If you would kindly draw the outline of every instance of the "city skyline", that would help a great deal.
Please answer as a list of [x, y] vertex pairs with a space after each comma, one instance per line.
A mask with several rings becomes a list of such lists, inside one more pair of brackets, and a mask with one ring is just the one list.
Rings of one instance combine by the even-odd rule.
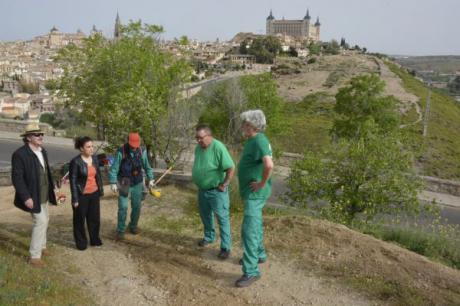
[[25, 0], [13, 2], [0, 0], [0, 41], [29, 40], [36, 36], [45, 34], [54, 26], [66, 33], [75, 32], [79, 29], [88, 34], [94, 25], [108, 36], [112, 36], [117, 11], [123, 23], [140, 19], [144, 22], [162, 25], [165, 29], [164, 39], [170, 39], [184, 35], [192, 39], [213, 41], [217, 39], [228, 40], [240, 32], [252, 32], [258, 34], [265, 34], [265, 21], [271, 9], [276, 19], [302, 19], [308, 8], [314, 21], [318, 16], [322, 24], [321, 33], [321, 40], [326, 41], [343, 37], [352, 45], [357, 44], [366, 48], [371, 52], [380, 52], [390, 54], [421, 55], [460, 55], [460, 41], [458, 37], [460, 3], [453, 0], [444, 0], [441, 5], [436, 0], [406, 0], [402, 1], [390, 0], [369, 1], [361, 0], [329, 0], [325, 1], [313, 0], [308, 2], [295, 0], [279, 1], [246, 1], [236, 0], [227, 3], [208, 0], [198, 0], [193, 2], [174, 0], [163, 3], [154, 3], [144, 0], [133, 0], [128, 3], [120, 0], [68, 1], [47, 0], [39, 1]]

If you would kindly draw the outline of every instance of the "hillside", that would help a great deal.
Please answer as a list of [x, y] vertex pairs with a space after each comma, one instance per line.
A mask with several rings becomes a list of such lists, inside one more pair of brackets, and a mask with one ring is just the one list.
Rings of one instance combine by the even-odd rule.
[[443, 73], [450, 74], [460, 71], [460, 56], [409, 56], [405, 57], [399, 56], [395, 57], [395, 61], [405, 67], [412, 70], [421, 71], [434, 71], [439, 73]]
[[265, 238], [270, 260], [261, 266], [263, 277], [250, 288], [236, 289], [232, 285], [242, 272], [237, 262], [241, 255], [239, 231], [242, 217], [240, 213], [232, 213], [232, 230], [234, 237], [234, 248], [230, 260], [223, 262], [216, 259], [218, 244], [202, 249], [196, 246], [201, 234], [201, 226], [196, 209], [195, 194], [190, 191], [164, 185], [161, 201], [150, 197], [145, 202], [140, 224], [142, 231], [139, 236], [128, 235], [125, 243], [115, 243], [113, 239], [116, 215], [116, 196], [107, 194], [102, 201], [102, 229], [103, 247], [90, 249], [84, 252], [74, 249], [71, 226], [71, 210], [69, 204], [52, 208], [49, 233], [52, 256], [46, 259], [48, 269], [35, 270], [25, 266], [30, 228], [30, 216], [12, 206], [12, 187], [1, 188], [0, 253], [0, 305], [28, 305], [27, 297], [32, 298], [40, 304], [67, 304], [84, 305], [95, 303], [102, 305], [281, 305], [457, 305], [460, 300], [460, 271], [452, 269], [396, 246], [353, 231], [343, 226], [301, 216], [296, 212], [266, 209], [265, 226]]
[[417, 80], [391, 61], [383, 61], [373, 56], [358, 54], [346, 54], [348, 55], [321, 56], [316, 58], [316, 62], [308, 64], [306, 60], [287, 58], [279, 58], [276, 65], [273, 69], [278, 88], [278, 94], [285, 100], [286, 131], [274, 140], [275, 145], [282, 147], [285, 152], [303, 153], [306, 148], [316, 151], [326, 148], [330, 145], [329, 133], [334, 117], [333, 107], [335, 103], [335, 95], [340, 87], [344, 86], [351, 78], [360, 74], [377, 73], [386, 84], [384, 95], [393, 95], [401, 101], [399, 108], [402, 116], [402, 125], [409, 137], [416, 152], [419, 173], [426, 175], [455, 180], [460, 180], [460, 138], [458, 132], [460, 128], [460, 105], [455, 100], [440, 92], [433, 90], [431, 109], [429, 116], [429, 126], [427, 139], [422, 138], [423, 123], [425, 112], [425, 107], [428, 91], [424, 84]]

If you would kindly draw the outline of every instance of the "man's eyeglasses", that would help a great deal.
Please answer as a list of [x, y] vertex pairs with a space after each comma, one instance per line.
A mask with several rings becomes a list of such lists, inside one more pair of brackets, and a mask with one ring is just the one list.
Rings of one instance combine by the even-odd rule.
[[30, 135], [33, 135], [31, 136], [38, 137], [43, 137], [44, 135], [44, 133], [34, 133]]
[[210, 135], [205, 135], [203, 136], [199, 137], [201, 136], [197, 136], [194, 138], [198, 141], [202, 140], [209, 136]]

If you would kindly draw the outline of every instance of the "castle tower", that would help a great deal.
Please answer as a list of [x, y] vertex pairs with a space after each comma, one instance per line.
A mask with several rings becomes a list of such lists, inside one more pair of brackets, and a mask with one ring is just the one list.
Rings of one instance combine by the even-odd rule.
[[308, 8], [305, 16], [304, 16], [302, 24], [301, 35], [303, 37], [306, 39], [310, 38], [309, 37], [310, 26], [310, 22], [311, 18], [309, 13], [309, 9]]
[[121, 31], [121, 23], [120, 18], [118, 12], [117, 13], [116, 19], [115, 21], [114, 34], [114, 38], [115, 40], [119, 40], [120, 39], [122, 34]]
[[273, 24], [273, 20], [274, 22], [275, 18], [272, 13], [272, 10], [270, 10], [270, 15], [267, 17], [266, 22], [266, 35], [273, 35], [274, 33]]
[[315, 40], [318, 41], [320, 40], [320, 30], [321, 24], [319, 20], [319, 17], [317, 17], [317, 19], [314, 25], [315, 27], [316, 32], [315, 30], [316, 37]]

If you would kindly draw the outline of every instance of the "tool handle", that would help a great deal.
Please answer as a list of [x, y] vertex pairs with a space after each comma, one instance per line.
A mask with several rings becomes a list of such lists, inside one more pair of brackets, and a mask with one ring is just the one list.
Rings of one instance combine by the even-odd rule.
[[160, 177], [161, 178], [159, 178], [155, 181], [155, 185], [159, 183], [165, 175], [169, 173], [172, 169], [173, 168], [172, 166], [164, 172]]

